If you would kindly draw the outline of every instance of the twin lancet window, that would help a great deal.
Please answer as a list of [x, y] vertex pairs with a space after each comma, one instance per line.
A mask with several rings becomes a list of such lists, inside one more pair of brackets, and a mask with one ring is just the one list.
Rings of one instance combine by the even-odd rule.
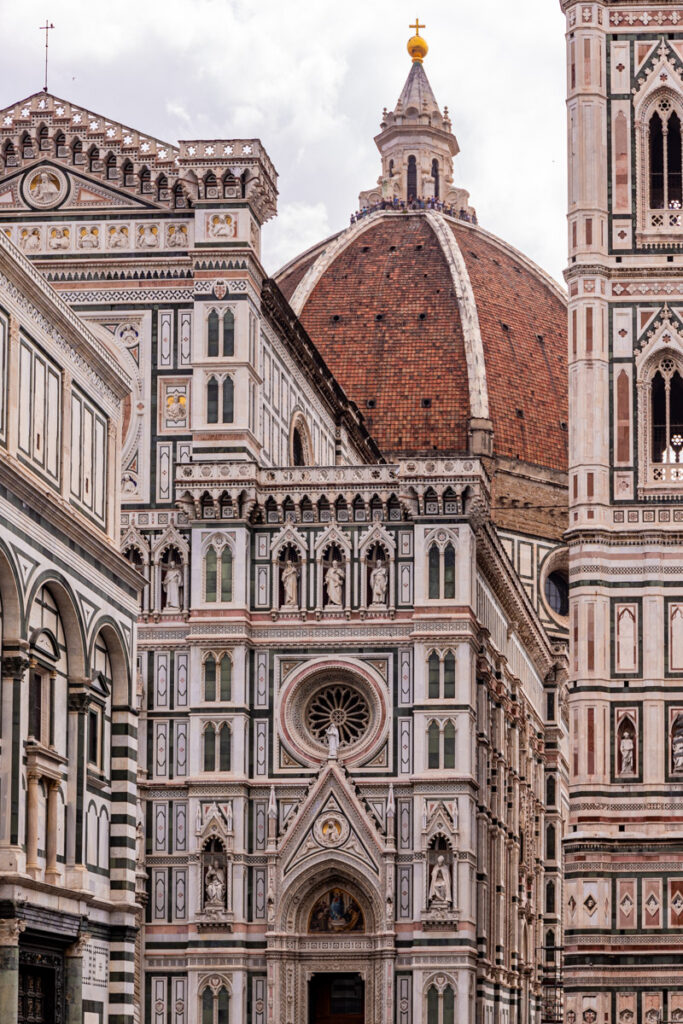
[[658, 109], [652, 116], [649, 122], [649, 137], [650, 209], [681, 209], [683, 202], [683, 175], [681, 133], [681, 121], [668, 100], [664, 99], [660, 103]]
[[[234, 382], [231, 376], [213, 375], [207, 381], [206, 402], [207, 423], [212, 424], [228, 424], [234, 422]], [[235, 330], [234, 314], [229, 309], [220, 316], [216, 310], [211, 310], [207, 319], [207, 354], [209, 358], [234, 356]]]

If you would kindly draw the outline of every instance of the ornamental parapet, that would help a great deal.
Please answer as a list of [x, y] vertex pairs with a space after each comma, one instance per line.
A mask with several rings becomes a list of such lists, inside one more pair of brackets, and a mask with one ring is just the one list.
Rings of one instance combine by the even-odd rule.
[[[250, 517], [257, 506], [263, 506], [265, 522], [300, 521], [368, 521], [379, 518], [388, 519], [411, 518], [424, 515], [466, 515], [475, 510], [488, 515], [490, 503], [490, 481], [479, 459], [462, 457], [449, 459], [409, 459], [393, 464], [273, 468], [259, 466], [253, 462], [199, 462], [178, 465], [176, 473], [176, 503], [190, 519], [233, 519]], [[347, 507], [340, 514], [339, 500]]]

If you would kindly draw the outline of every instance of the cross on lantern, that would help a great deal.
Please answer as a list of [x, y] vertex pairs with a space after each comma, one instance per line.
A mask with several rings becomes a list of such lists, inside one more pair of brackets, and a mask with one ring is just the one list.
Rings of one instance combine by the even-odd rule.
[[47, 93], [48, 89], [47, 85], [48, 63], [48, 46], [49, 42], [48, 37], [49, 30], [54, 29], [54, 23], [48, 23], [46, 18], [46, 25], [38, 27], [40, 31], [45, 31], [45, 74], [43, 91]]
[[423, 24], [421, 25], [418, 18], [416, 18], [416, 22], [414, 25], [410, 25], [409, 28], [415, 30], [415, 34], [418, 35], [420, 34], [420, 29], [427, 27]]

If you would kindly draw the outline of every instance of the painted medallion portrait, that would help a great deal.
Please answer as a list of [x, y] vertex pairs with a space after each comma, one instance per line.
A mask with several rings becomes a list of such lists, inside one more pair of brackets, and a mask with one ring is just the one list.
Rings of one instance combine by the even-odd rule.
[[364, 931], [364, 920], [362, 911], [355, 899], [345, 890], [338, 888], [333, 888], [317, 900], [310, 914], [308, 932], [313, 933], [333, 933], [357, 931]]

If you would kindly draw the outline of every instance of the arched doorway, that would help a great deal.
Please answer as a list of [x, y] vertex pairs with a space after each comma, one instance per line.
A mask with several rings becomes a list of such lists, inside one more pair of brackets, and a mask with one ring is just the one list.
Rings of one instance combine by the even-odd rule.
[[273, 1018], [286, 1024], [378, 1024], [384, 1020], [393, 992], [393, 970], [386, 970], [395, 957], [393, 937], [383, 918], [383, 903], [370, 878], [350, 863], [328, 857], [325, 862], [312, 865], [299, 873], [289, 886], [285, 885], [268, 946], [269, 974], [273, 980]]

